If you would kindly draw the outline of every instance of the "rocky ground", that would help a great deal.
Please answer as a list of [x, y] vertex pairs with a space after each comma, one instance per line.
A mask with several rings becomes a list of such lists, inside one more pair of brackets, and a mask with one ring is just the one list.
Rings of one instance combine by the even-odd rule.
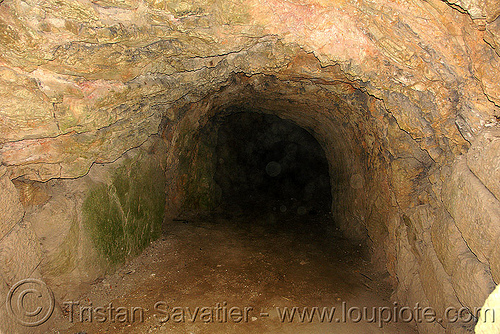
[[[394, 304], [389, 301], [391, 292], [381, 275], [371, 269], [363, 249], [343, 238], [335, 228], [325, 228], [328, 218], [322, 215], [301, 215], [276, 209], [276, 213], [261, 213], [257, 218], [244, 215], [222, 215], [201, 219], [175, 221], [167, 226], [163, 237], [153, 243], [138, 257], [115, 273], [94, 284], [90, 292], [73, 301], [81, 304], [73, 306], [73, 324], [70, 320], [69, 303], [66, 303], [66, 310], [52, 333], [292, 333], [414, 333], [416, 329], [406, 324], [385, 324], [380, 329], [377, 323], [365, 321], [343, 321], [341, 311], [343, 302], [347, 309], [354, 307], [390, 307]], [[316, 315], [311, 322], [301, 321], [297, 315], [292, 322], [282, 322], [277, 308], [310, 307], [337, 307], [333, 322], [321, 322]], [[89, 322], [88, 311], [84, 311], [84, 322], [80, 321], [80, 306], [93, 306], [93, 320]], [[132, 319], [131, 307], [143, 308], [143, 322], [140, 318], [140, 311], [135, 311], [136, 318]], [[105, 319], [95, 315], [98, 307], [107, 308]], [[175, 316], [175, 307], [182, 307], [185, 321], [180, 322], [181, 316]], [[238, 307], [242, 310], [241, 318], [236, 310], [231, 319], [229, 309]], [[126, 307], [128, 315], [118, 316], [118, 307]], [[108, 315], [110, 302], [115, 309], [113, 316]], [[210, 317], [202, 312], [214, 312]], [[156, 302], [161, 302], [155, 311]], [[169, 319], [164, 321], [168, 311]], [[209, 306], [210, 311], [202, 310]]]

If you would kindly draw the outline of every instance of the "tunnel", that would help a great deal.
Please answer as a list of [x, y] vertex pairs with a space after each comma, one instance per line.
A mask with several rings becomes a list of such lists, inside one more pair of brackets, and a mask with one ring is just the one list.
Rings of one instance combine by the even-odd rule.
[[500, 256], [498, 245], [500, 234], [500, 94], [499, 77], [500, 13], [494, 1], [377, 1], [133, 0], [64, 0], [58, 1], [0, 0], [0, 329], [0, 333], [410, 333], [438, 334], [499, 333]]
[[331, 205], [331, 192], [328, 163], [322, 148], [310, 133], [294, 124], [274, 116], [248, 112], [237, 112], [220, 119], [215, 152], [216, 168], [214, 180], [221, 190], [221, 202], [237, 211], [258, 209], [284, 212], [291, 211], [299, 215], [323, 213], [329, 213]]

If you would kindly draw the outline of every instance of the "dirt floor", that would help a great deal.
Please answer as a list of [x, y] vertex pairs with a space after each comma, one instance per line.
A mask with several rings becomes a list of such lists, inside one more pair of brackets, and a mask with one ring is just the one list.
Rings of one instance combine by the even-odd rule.
[[325, 228], [329, 222], [326, 215], [300, 215], [277, 211], [270, 213], [263, 213], [257, 218], [243, 214], [174, 221], [166, 225], [164, 236], [152, 244], [137, 258], [93, 286], [90, 292], [80, 297], [71, 314], [69, 303], [65, 307], [65, 317], [60, 318], [53, 333], [257, 333], [416, 333], [414, 325], [394, 322], [379, 325], [378, 307], [395, 307], [389, 300], [391, 291], [380, 275], [372, 270], [362, 249], [343, 238], [335, 228]]

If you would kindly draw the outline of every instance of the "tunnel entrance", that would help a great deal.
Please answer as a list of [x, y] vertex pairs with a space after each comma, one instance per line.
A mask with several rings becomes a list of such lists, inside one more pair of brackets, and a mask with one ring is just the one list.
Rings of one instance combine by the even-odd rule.
[[[407, 324], [385, 324], [380, 328], [376, 321], [376, 307], [390, 307], [391, 286], [386, 272], [380, 272], [372, 265], [366, 245], [346, 237], [332, 215], [333, 199], [331, 182], [342, 177], [332, 174], [331, 162], [320, 144], [309, 130], [289, 120], [270, 114], [241, 107], [230, 107], [202, 121], [181, 123], [175, 156], [179, 156], [178, 174], [183, 203], [177, 217], [165, 220], [163, 236], [117, 273], [109, 277], [86, 297], [91, 300], [106, 303], [113, 300], [126, 301], [127, 305], [143, 305], [153, 300], [162, 302], [156, 313], [142, 323], [133, 323], [126, 327], [121, 324], [99, 327], [116, 333], [125, 328], [129, 333], [142, 333], [153, 327], [160, 331], [223, 333], [322, 333], [335, 331], [341, 333], [415, 333], [414, 327]], [[342, 320], [342, 315], [333, 313], [344, 308], [360, 312], [364, 308], [370, 310], [363, 319], [352, 313]], [[93, 329], [92, 324], [76, 323], [71, 331]], [[241, 317], [224, 315], [224, 308], [242, 311]], [[105, 284], [120, 286], [116, 291], [108, 291]], [[288, 310], [294, 309], [301, 314], [291, 315]], [[202, 309], [211, 311], [202, 316]]]
[[329, 213], [331, 206], [331, 192], [328, 162], [321, 146], [309, 132], [290, 121], [282, 119], [276, 116], [252, 112], [239, 112], [218, 118], [214, 121], [219, 123], [216, 150], [216, 166], [214, 179], [221, 189], [221, 204], [225, 210], [260, 210], [294, 214], [302, 216]]
[[[477, 318], [474, 314], [500, 280], [500, 254], [497, 250], [500, 217], [499, 154], [500, 87], [496, 79], [500, 62], [499, 11], [488, 1], [379, 2], [375, 1], [192, 1], [57, 1], [26, 6], [25, 1], [0, 1], [0, 35], [3, 60], [0, 69], [0, 185], [0, 295], [6, 303], [0, 309], [0, 332], [11, 332], [16, 319], [7, 317], [11, 289], [27, 277], [42, 278], [53, 291], [58, 307], [67, 300], [93, 301], [95, 306], [144, 307], [150, 311], [140, 323], [114, 319], [76, 322], [69, 332], [127, 332], [295, 333], [300, 332], [413, 333], [404, 323], [379, 326], [372, 312], [339, 328], [342, 315], [325, 322], [303, 309], [353, 307], [354, 320], [362, 307], [392, 307], [389, 297], [401, 305], [429, 307], [443, 320], [450, 306], [471, 316], [465, 325], [449, 321], [413, 322], [421, 333], [470, 333]], [[237, 323], [201, 315], [205, 306], [216, 312], [225, 302], [230, 307], [255, 310]], [[275, 306], [302, 310], [302, 317], [284, 325]], [[173, 306], [182, 308], [181, 318], [172, 316]], [[155, 302], [163, 302], [160, 313], [152, 307]], [[269, 322], [258, 311], [270, 312]], [[62, 329], [73, 326], [65, 320]]]

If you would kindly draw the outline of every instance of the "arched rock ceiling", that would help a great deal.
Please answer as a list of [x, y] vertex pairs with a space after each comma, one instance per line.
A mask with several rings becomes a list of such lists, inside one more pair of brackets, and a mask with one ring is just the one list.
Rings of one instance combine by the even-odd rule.
[[[56, 177], [77, 177], [86, 173], [93, 162], [110, 162], [129, 149], [139, 145], [150, 135], [157, 132], [163, 119], [175, 120], [182, 106], [197, 101], [231, 83], [232, 73], [271, 74], [303, 80], [343, 81], [382, 101], [402, 129], [411, 135], [435, 161], [442, 161], [460, 152], [482, 127], [494, 123], [500, 114], [499, 51], [498, 11], [492, 1], [456, 1], [449, 4], [442, 1], [339, 1], [317, 0], [290, 1], [226, 0], [171, 1], [153, 0], [38, 1], [4, 0], [0, 5], [0, 162], [8, 167], [12, 177], [23, 176], [42, 181]], [[304, 52], [315, 58], [298, 66], [292, 65], [295, 58]]]

